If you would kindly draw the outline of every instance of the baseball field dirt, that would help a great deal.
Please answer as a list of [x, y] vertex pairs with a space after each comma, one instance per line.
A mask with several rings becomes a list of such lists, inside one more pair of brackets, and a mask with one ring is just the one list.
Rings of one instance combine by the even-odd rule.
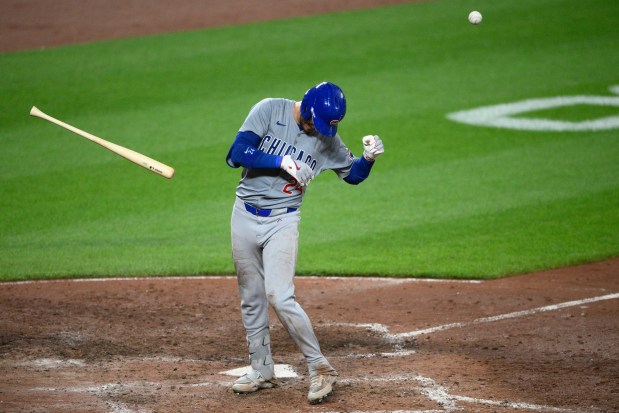
[[[297, 278], [297, 298], [311, 317], [323, 351], [340, 374], [334, 393], [326, 402], [312, 407], [306, 400], [308, 385], [304, 360], [272, 313], [272, 353], [280, 376], [278, 387], [243, 396], [233, 395], [230, 386], [247, 362], [246, 347], [234, 277], [211, 277], [59, 280], [0, 284], [0, 412], [322, 412], [619, 412], [619, 258], [607, 261], [490, 281], [359, 278]], [[0, 51], [10, 51], [247, 22], [398, 3], [406, 1], [364, 0], [355, 1], [329, 0], [311, 2], [291, 1], [177, 1], [173, 9], [164, 1], [12, 0], [3, 2], [0, 18]]]
[[310, 406], [306, 400], [308, 381], [303, 359], [273, 314], [271, 321], [273, 359], [285, 371], [278, 387], [243, 396], [232, 394], [233, 370], [247, 366], [246, 347], [234, 277], [162, 278], [0, 283], [0, 411], [7, 412], [320, 412], [617, 412], [619, 407], [619, 294], [618, 259], [582, 266], [483, 282], [353, 278], [297, 278], [297, 298], [311, 317], [323, 350], [341, 376], [332, 396], [322, 405]]

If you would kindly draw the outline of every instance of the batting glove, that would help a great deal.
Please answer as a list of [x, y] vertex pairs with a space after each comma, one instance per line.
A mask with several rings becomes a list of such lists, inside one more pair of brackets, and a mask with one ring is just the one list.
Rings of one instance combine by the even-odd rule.
[[364, 147], [364, 152], [363, 154], [366, 160], [373, 162], [377, 157], [384, 153], [384, 146], [382, 141], [378, 135], [369, 135], [362, 138], [362, 140]]
[[289, 154], [283, 157], [280, 168], [296, 179], [298, 183], [302, 186], [308, 185], [310, 181], [314, 178], [314, 174], [311, 168], [306, 164], [302, 162], [295, 162]]

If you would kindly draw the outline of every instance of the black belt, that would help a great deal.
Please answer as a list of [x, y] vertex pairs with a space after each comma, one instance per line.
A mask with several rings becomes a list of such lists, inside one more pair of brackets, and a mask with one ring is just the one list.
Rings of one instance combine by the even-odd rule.
[[245, 209], [252, 214], [263, 217], [273, 216], [281, 214], [286, 213], [297, 211], [297, 208], [290, 208], [268, 209], [259, 209], [249, 204], [244, 203]]

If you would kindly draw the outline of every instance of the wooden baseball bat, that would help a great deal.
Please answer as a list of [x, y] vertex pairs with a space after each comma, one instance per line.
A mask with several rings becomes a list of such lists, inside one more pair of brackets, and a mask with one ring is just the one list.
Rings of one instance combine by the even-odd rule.
[[33, 105], [29, 115], [41, 118], [53, 123], [102, 146], [111, 151], [149, 170], [166, 178], [171, 179], [175, 172], [173, 168], [132, 150], [113, 143], [88, 133], [54, 118], [44, 113]]

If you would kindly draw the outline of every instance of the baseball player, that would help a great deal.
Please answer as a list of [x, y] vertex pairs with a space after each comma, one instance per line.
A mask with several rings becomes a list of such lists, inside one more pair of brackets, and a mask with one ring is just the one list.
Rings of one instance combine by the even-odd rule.
[[236, 380], [232, 387], [233, 392], [242, 394], [276, 386], [276, 380], [270, 346], [268, 305], [272, 306], [277, 316], [306, 359], [310, 380], [308, 399], [311, 404], [320, 402], [331, 393], [338, 374], [322, 353], [310, 320], [295, 298], [293, 279], [297, 260], [301, 202], [311, 180], [323, 171], [332, 170], [347, 183], [357, 185], [368, 177], [375, 159], [385, 151], [379, 136], [367, 136], [363, 138], [364, 150], [362, 158], [353, 156], [337, 133], [338, 123], [344, 118], [346, 111], [346, 99], [341, 89], [333, 83], [323, 82], [309, 89], [300, 102], [281, 98], [267, 98], [254, 105], [241, 127], [226, 157], [227, 164], [234, 168], [243, 167], [231, 218], [232, 250], [241, 302], [242, 319], [245, 328], [251, 368], [249, 373]]

